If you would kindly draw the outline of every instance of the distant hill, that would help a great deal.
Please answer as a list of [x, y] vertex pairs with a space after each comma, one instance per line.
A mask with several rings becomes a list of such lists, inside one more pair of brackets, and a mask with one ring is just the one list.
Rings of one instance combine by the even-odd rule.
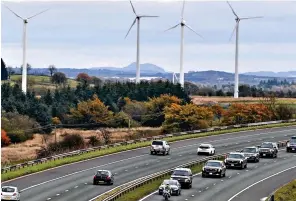
[[248, 72], [243, 74], [246, 75], [261, 76], [268, 77], [296, 77], [296, 71], [280, 72], [264, 71], [260, 71], [258, 72]]
[[[146, 63], [144, 64], [140, 64], [140, 67], [141, 73], [166, 73], [166, 71], [162, 68], [156, 65], [150, 63]], [[118, 67], [96, 67], [90, 69], [103, 70], [117, 71], [122, 72], [136, 72], [136, 62], [134, 62], [127, 66], [122, 68]]]

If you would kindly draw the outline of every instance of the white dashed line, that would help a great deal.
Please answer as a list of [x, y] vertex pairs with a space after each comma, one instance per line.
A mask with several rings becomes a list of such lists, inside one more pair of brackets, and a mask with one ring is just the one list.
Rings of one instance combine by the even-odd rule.
[[65, 190], [65, 192], [68, 192], [70, 190]]
[[247, 173], [249, 170], [246, 170]]
[[126, 173], [128, 170], [125, 170]]
[[200, 194], [202, 191], [199, 191]]
[[47, 198], [47, 200], [51, 200], [51, 198]]
[[249, 144], [251, 141], [248, 141]]
[[73, 187], [76, 188], [78, 188], [78, 186]]
[[137, 169], [139, 167], [136, 166], [135, 168]]
[[258, 166], [255, 166], [256, 169]]
[[224, 180], [221, 180], [222, 183]]
[[145, 165], [148, 166], [150, 164], [148, 163]]
[[239, 175], [241, 173], [238, 172], [237, 174]]
[[84, 184], [87, 185], [87, 183]]
[[194, 195], [191, 196], [194, 197]]
[[212, 184], [215, 186], [216, 184], [217, 183]]
[[59, 196], [61, 194], [56, 194], [56, 196]]
[[232, 176], [229, 176], [229, 180], [231, 177]]
[[210, 187], [206, 187], [206, 191], [208, 188]]

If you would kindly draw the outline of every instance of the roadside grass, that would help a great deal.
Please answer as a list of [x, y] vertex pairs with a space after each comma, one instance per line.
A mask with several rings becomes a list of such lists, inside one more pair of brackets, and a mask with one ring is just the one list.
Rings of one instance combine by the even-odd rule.
[[296, 199], [296, 179], [293, 181], [292, 181], [284, 186], [277, 190], [275, 194], [275, 200], [278, 201], [295, 201]]
[[[163, 181], [164, 179], [168, 179], [171, 177], [169, 176], [164, 176], [164, 177], [154, 180], [149, 183], [139, 187], [125, 194], [121, 197], [115, 200], [120, 201], [137, 201], [155, 191], [156, 191]], [[201, 172], [204, 164], [197, 164], [191, 167], [190, 168], [193, 174], [196, 174]], [[97, 200], [95, 201], [100, 201], [98, 200]]]
[[[64, 158], [53, 161], [46, 162], [32, 166], [27, 166], [23, 168], [14, 171], [10, 171], [5, 173], [1, 173], [2, 182], [22, 176], [38, 172], [52, 168], [68, 164], [98, 157], [106, 155], [123, 151], [132, 150], [132, 149], [141, 148], [149, 146], [151, 142], [147, 141], [148, 142], [141, 142], [133, 144], [127, 145], [123, 145], [115, 147], [108, 148], [78, 155]], [[296, 125], [296, 121], [291, 123], [285, 123], [269, 125], [240, 128], [233, 129], [218, 131], [213, 131], [204, 133], [200, 133], [190, 134], [172, 137], [168, 137], [163, 139], [169, 142], [173, 142], [182, 140], [189, 139], [204, 137], [236, 132], [270, 128], [281, 127]]]

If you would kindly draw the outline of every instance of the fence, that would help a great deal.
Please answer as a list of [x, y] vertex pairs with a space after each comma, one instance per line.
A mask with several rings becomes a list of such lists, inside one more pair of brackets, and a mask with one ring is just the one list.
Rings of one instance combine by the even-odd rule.
[[237, 125], [225, 126], [219, 127], [215, 127], [204, 129], [190, 131], [167, 134], [155, 136], [154, 137], [142, 138], [136, 140], [132, 140], [101, 146], [78, 150], [66, 153], [56, 155], [48, 157], [30, 161], [10, 166], [4, 167], [1, 169], [1, 173], [5, 173], [9, 171], [14, 171], [25, 167], [32, 166], [39, 164], [45, 163], [49, 161], [54, 161], [63, 158], [79, 155], [93, 151], [106, 149], [111, 147], [115, 147], [123, 145], [127, 145], [136, 143], [140, 142], [144, 142], [154, 140], [161, 139], [167, 137], [180, 136], [184, 135], [201, 133], [213, 131], [218, 131], [231, 129], [236, 128], [250, 127], [257, 126], [268, 125], [282, 123], [296, 122], [296, 119], [292, 119], [290, 120], [285, 120], [273, 121], [265, 122], [253, 123]]
[[[130, 182], [122, 187], [121, 186], [116, 188], [112, 189], [115, 193], [114, 193], [106, 198], [103, 199], [103, 201], [114, 201], [119, 198], [128, 193], [142, 186], [160, 178], [164, 178], [165, 176], [169, 176], [176, 168], [183, 167], [190, 168], [196, 165], [202, 165], [209, 160], [222, 159], [226, 158], [224, 157], [229, 153], [223, 153], [223, 154], [212, 156], [197, 160], [192, 161], [187, 163], [167, 170], [158, 172], [136, 180], [134, 182]], [[278, 143], [278, 147], [285, 147], [287, 143], [287, 140], [283, 141], [279, 141]], [[106, 194], [102, 194], [90, 200], [91, 201], [93, 201], [105, 195]], [[273, 201], [275, 200], [271, 200], [269, 201]], [[115, 190], [118, 189], [117, 191]]]

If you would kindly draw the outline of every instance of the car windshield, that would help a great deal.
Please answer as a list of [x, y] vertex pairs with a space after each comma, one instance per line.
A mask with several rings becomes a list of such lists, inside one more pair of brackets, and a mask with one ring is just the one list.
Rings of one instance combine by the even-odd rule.
[[240, 154], [229, 154], [228, 158], [235, 158], [240, 159], [244, 157]]
[[163, 145], [163, 142], [161, 141], [154, 141], [153, 140], [152, 145]]
[[296, 138], [291, 138], [290, 141], [290, 143], [296, 143]]
[[206, 145], [201, 145], [200, 148], [203, 149], [209, 149], [210, 147]]
[[221, 163], [219, 162], [207, 162], [206, 165], [207, 166], [220, 167], [221, 165]]
[[2, 192], [15, 192], [15, 189], [13, 188], [7, 187], [3, 187], [2, 190]]
[[189, 176], [189, 175], [188, 171], [182, 170], [175, 170], [173, 174], [173, 175], [182, 176]]
[[97, 175], [109, 175], [109, 172], [105, 171], [97, 171]]
[[244, 147], [243, 152], [248, 153], [256, 153], [256, 148], [245, 148]]
[[270, 143], [265, 143], [261, 145], [261, 148], [273, 148], [273, 145]]
[[164, 180], [163, 185], [168, 185], [166, 184], [173, 185], [177, 185], [177, 181], [173, 180]]

